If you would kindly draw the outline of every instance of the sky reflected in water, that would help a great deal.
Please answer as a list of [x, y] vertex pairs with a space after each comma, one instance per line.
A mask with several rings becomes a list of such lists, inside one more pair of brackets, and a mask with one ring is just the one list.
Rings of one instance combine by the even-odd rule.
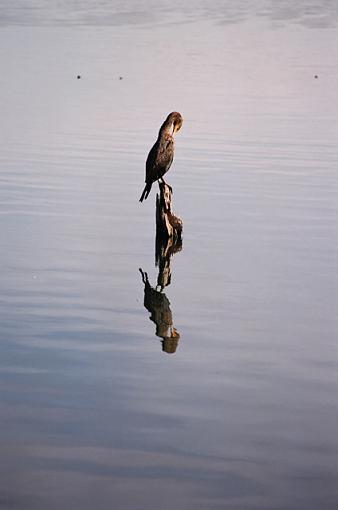
[[[336, 58], [338, 13], [335, 2], [311, 1], [214, 1], [211, 6], [201, 0], [192, 5], [164, 1], [62, 1], [47, 7], [44, 1], [3, 1], [0, 10], [0, 53], [2, 68], [0, 83], [0, 157], [1, 287], [0, 304], [1, 362], [0, 507], [30, 510], [72, 508], [107, 510], [189, 509], [270, 510], [337, 510], [337, 431], [337, 176], [338, 95]], [[162, 264], [155, 265], [155, 186], [145, 203], [137, 202], [144, 186], [144, 161], [168, 112], [181, 111], [185, 122], [176, 137], [175, 160], [166, 180], [174, 188], [174, 210], [184, 221], [183, 245], [171, 251], [162, 246]]]

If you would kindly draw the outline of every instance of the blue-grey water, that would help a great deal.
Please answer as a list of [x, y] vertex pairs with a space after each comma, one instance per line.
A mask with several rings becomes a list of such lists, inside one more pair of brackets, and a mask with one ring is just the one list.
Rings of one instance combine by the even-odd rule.
[[[338, 350], [337, 346], [338, 104], [338, 9], [336, 1], [221, 0], [185, 2], [162, 0], [84, 1], [2, 0], [0, 8], [0, 254], [1, 276], [0, 313], [0, 509], [189, 510], [336, 510], [338, 506]], [[144, 303], [144, 287], [139, 268], [148, 273], [150, 285], [156, 287], [154, 208], [156, 185], [146, 203], [138, 202], [144, 183], [144, 161], [165, 116], [175, 109], [182, 113], [185, 123], [177, 135], [175, 160], [167, 179], [174, 190], [174, 208], [184, 221], [183, 249], [171, 258], [171, 284], [165, 288], [177, 337], [174, 353], [168, 354]]]

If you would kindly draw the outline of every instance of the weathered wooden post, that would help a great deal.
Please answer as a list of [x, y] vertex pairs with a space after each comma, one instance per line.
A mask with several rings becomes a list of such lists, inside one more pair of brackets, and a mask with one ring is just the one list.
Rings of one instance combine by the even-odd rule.
[[174, 244], [182, 238], [183, 223], [181, 219], [173, 214], [172, 209], [172, 189], [164, 182], [159, 182], [160, 194], [156, 198], [156, 237], [167, 240], [172, 239]]
[[159, 272], [157, 280], [157, 287], [153, 288], [149, 282], [147, 273], [140, 268], [140, 271], [144, 285], [144, 306], [151, 314], [150, 318], [156, 325], [156, 335], [162, 339], [162, 350], [170, 354], [175, 353], [180, 339], [180, 336], [173, 324], [172, 314], [169, 300], [163, 291], [166, 286], [170, 285], [171, 279], [171, 269], [170, 264], [171, 258], [174, 254], [182, 249], [182, 237], [183, 221], [172, 213], [172, 189], [164, 182], [159, 182], [160, 192], [156, 198], [156, 243], [155, 254], [156, 264], [159, 268]]
[[155, 258], [155, 264], [159, 269], [157, 281], [157, 285], [162, 290], [171, 283], [171, 257], [176, 253], [182, 250], [182, 239], [177, 239], [174, 243], [174, 238], [164, 239], [156, 235]]

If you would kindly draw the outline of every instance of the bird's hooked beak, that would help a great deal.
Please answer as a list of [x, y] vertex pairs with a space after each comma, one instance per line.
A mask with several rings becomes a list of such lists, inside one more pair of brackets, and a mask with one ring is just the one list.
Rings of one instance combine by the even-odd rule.
[[177, 123], [179, 122], [173, 124], [173, 134], [174, 134], [180, 129], [181, 125], [181, 123]]

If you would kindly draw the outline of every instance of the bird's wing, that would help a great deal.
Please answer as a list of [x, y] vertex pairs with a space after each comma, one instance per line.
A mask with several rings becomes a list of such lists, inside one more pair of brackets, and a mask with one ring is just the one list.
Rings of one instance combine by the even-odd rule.
[[173, 159], [174, 152], [173, 149], [174, 146], [172, 138], [169, 138], [165, 140], [160, 144], [160, 149], [157, 156], [156, 165], [157, 165], [162, 168], [166, 167], [166, 172], [170, 167], [172, 163]]
[[169, 169], [171, 165], [173, 160], [174, 150], [173, 140], [172, 137], [157, 141], [151, 150], [148, 156], [146, 164], [146, 182], [150, 181], [154, 181], [163, 176]]

